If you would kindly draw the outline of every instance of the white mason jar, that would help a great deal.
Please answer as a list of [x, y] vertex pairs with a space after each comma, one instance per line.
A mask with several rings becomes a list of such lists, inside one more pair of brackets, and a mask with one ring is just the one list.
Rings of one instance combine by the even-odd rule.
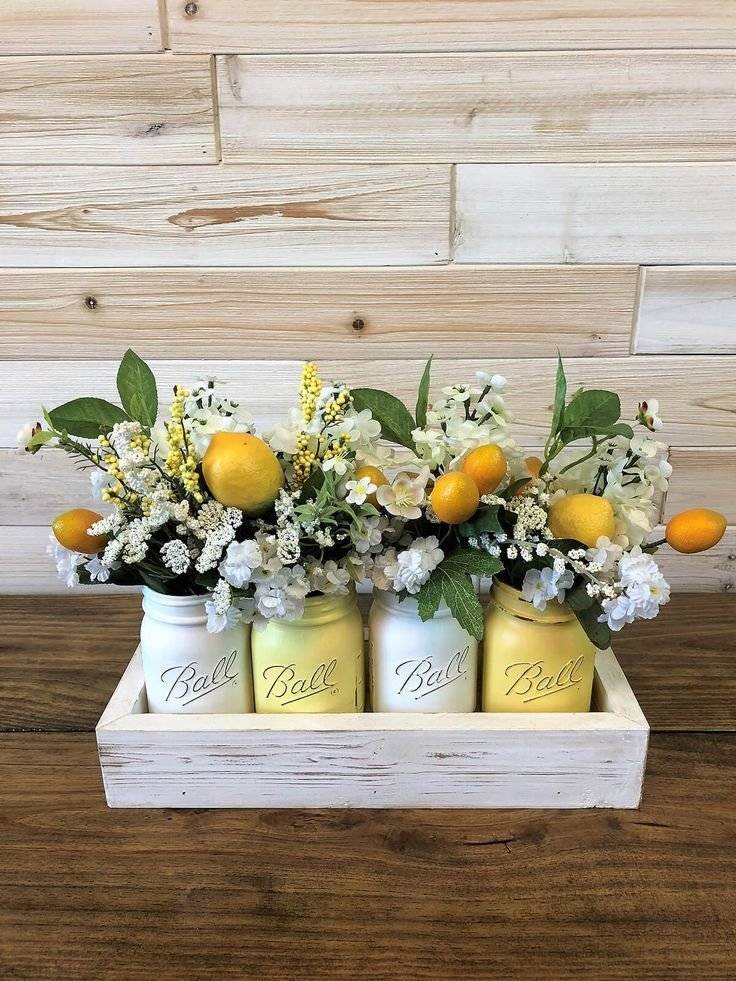
[[254, 711], [250, 643], [250, 626], [242, 623], [215, 634], [207, 632], [206, 596], [168, 596], [143, 587], [143, 616], [141, 628], [141, 650], [149, 712], [185, 714], [248, 713]]
[[459, 625], [443, 601], [432, 620], [421, 622], [415, 598], [406, 598], [401, 603], [393, 592], [376, 591], [369, 616], [369, 655], [372, 708], [374, 712], [473, 712], [476, 706], [477, 686], [478, 643]]

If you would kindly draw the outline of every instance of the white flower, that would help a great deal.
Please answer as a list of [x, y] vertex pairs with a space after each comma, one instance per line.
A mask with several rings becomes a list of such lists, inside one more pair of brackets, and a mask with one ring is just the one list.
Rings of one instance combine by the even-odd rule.
[[527, 570], [522, 585], [522, 594], [524, 601], [531, 602], [538, 611], [544, 611], [549, 600], [556, 599], [559, 603], [563, 603], [565, 598], [565, 591], [573, 585], [574, 579], [572, 572], [568, 570], [559, 572], [554, 568], [547, 567], [541, 570], [533, 569]]
[[311, 591], [318, 592], [328, 595], [343, 595], [348, 593], [350, 578], [349, 573], [344, 569], [339, 567], [335, 561], [330, 560], [321, 565], [317, 565], [311, 573]]
[[505, 388], [508, 380], [503, 376], [499, 374], [494, 374], [492, 375], [484, 371], [476, 371], [476, 377], [479, 383], [483, 385], [484, 387], [489, 386], [495, 391], [501, 393]]
[[111, 567], [106, 565], [96, 556], [85, 563], [84, 567], [89, 575], [92, 582], [106, 583], [110, 577]]
[[378, 503], [386, 509], [390, 514], [407, 519], [415, 519], [421, 517], [422, 512], [420, 507], [426, 500], [425, 490], [428, 477], [428, 471], [424, 471], [417, 476], [413, 478], [407, 473], [400, 473], [391, 484], [385, 484], [378, 488], [376, 494]]
[[346, 488], [348, 492], [346, 498], [347, 503], [352, 503], [362, 505], [370, 495], [376, 492], [377, 487], [368, 476], [355, 480], [347, 481]]
[[309, 587], [304, 568], [300, 566], [293, 566], [264, 577], [256, 585], [255, 597], [258, 613], [267, 620], [271, 618], [293, 620], [302, 616], [304, 609], [304, 601], [309, 591]]
[[224, 559], [219, 563], [218, 570], [221, 576], [232, 586], [236, 588], [244, 588], [251, 580], [253, 571], [260, 566], [262, 559], [261, 549], [257, 542], [252, 540], [247, 540], [242, 542], [232, 542], [228, 544]]
[[249, 433], [253, 431], [252, 421], [249, 416], [241, 412], [237, 415], [224, 416], [215, 410], [202, 409], [189, 420], [189, 434], [196, 454], [201, 458], [206, 451], [213, 436], [220, 432], [236, 432]]
[[620, 631], [624, 625], [631, 623], [636, 619], [635, 604], [633, 600], [624, 593], [614, 598], [606, 599], [601, 604], [603, 612], [597, 621], [607, 623], [609, 629], [616, 632]]
[[663, 427], [662, 419], [658, 417], [659, 408], [659, 404], [657, 400], [642, 401], [639, 405], [639, 411], [638, 420], [641, 424], [646, 426], [650, 431], [657, 431]]
[[17, 452], [24, 455], [27, 451], [28, 444], [34, 435], [42, 430], [40, 423], [27, 423], [21, 427], [16, 436], [17, 444]]
[[102, 501], [102, 491], [114, 482], [114, 478], [106, 471], [99, 469], [94, 469], [90, 471], [89, 477], [93, 498], [98, 501]]
[[397, 553], [395, 549], [388, 549], [385, 556], [379, 557], [374, 564], [373, 579], [379, 589], [391, 589], [397, 592], [404, 590], [414, 595], [429, 578], [432, 572], [444, 558], [444, 554], [435, 535], [414, 540], [408, 548]]
[[623, 553], [623, 549], [620, 545], [613, 542], [606, 536], [601, 536], [598, 539], [595, 547], [587, 549], [585, 556], [588, 562], [598, 565], [600, 570], [604, 572], [610, 572], [615, 568]]
[[64, 581], [67, 588], [73, 588], [79, 584], [78, 566], [88, 558], [67, 549], [61, 545], [52, 533], [50, 533], [47, 552], [55, 562], [58, 575]]
[[165, 566], [178, 575], [183, 575], [189, 570], [191, 562], [191, 557], [190, 552], [185, 542], [177, 539], [165, 543], [161, 548], [160, 552], [162, 560]]
[[343, 476], [347, 473], [349, 462], [345, 457], [337, 455], [322, 461], [321, 465], [322, 471], [334, 471], [336, 475]]
[[371, 411], [367, 408], [358, 412], [351, 409], [338, 424], [330, 427], [330, 433], [334, 438], [344, 434], [349, 434], [351, 438], [350, 442], [352, 447], [369, 446], [377, 440], [381, 433], [381, 424], [373, 418]]
[[274, 452], [294, 455], [298, 448], [298, 434], [302, 426], [302, 415], [298, 409], [292, 408], [289, 413], [289, 420], [287, 424], [279, 424], [267, 435], [267, 440]]
[[208, 618], [207, 623], [207, 630], [211, 633], [218, 633], [235, 625], [242, 620], [242, 612], [232, 604], [232, 595], [229, 584], [223, 580], [219, 580], [212, 592], [210, 599], [206, 601], [205, 606]]

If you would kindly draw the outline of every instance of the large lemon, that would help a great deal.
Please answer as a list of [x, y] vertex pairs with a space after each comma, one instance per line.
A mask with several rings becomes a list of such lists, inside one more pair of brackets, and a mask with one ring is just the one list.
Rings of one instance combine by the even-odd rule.
[[507, 469], [507, 460], [503, 450], [497, 444], [486, 444], [476, 448], [467, 455], [461, 467], [461, 471], [473, 479], [481, 495], [493, 492], [505, 477]]
[[249, 516], [260, 516], [272, 505], [284, 483], [284, 475], [281, 465], [270, 447], [262, 439], [247, 433], [220, 432], [213, 435], [202, 462], [202, 470], [207, 486], [217, 501], [225, 506], [238, 508]]
[[692, 554], [711, 548], [721, 540], [726, 529], [726, 518], [718, 512], [704, 508], [696, 508], [679, 513], [670, 519], [666, 527], [666, 540], [676, 551], [687, 554]]
[[548, 525], [555, 538], [573, 539], [593, 548], [602, 535], [612, 540], [615, 533], [615, 521], [613, 509], [609, 501], [594, 495], [581, 493], [569, 495], [554, 502], [549, 511]]
[[58, 515], [53, 521], [51, 526], [53, 534], [63, 547], [71, 551], [88, 554], [98, 553], [105, 545], [107, 541], [107, 536], [103, 535], [92, 536], [87, 534], [87, 529], [102, 519], [102, 515], [89, 509], [83, 508], [76, 508]]
[[451, 525], [462, 523], [469, 520], [477, 511], [479, 504], [479, 494], [477, 485], [472, 478], [464, 473], [455, 471], [444, 474], [437, 479], [430, 496], [430, 503], [436, 515], [441, 521]]

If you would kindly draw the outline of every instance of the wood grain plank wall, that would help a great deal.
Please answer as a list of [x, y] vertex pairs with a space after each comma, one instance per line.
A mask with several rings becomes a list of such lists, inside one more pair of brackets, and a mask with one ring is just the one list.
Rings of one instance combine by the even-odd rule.
[[736, 17], [733, 0], [598, 0], [317, 0], [301, 6], [286, 0], [5, 0], [0, 21], [0, 260], [0, 589], [23, 592], [60, 589], [45, 553], [48, 519], [73, 502], [90, 503], [87, 479], [62, 457], [22, 458], [12, 450], [16, 430], [46, 405], [86, 392], [113, 397], [116, 360], [131, 344], [159, 370], [163, 402], [175, 381], [215, 375], [240, 397], [249, 395], [257, 420], [270, 426], [292, 402], [303, 357], [318, 357], [326, 375], [389, 388], [412, 400], [425, 355], [436, 353], [435, 387], [472, 376], [479, 366], [506, 374], [519, 438], [537, 448], [548, 420], [556, 350], [566, 357], [570, 383], [616, 387], [629, 419], [641, 398], [659, 398], [675, 474], [662, 519], [693, 503], [719, 507], [732, 525], [719, 548], [705, 556], [662, 555], [675, 588], [736, 588], [736, 298], [736, 75]]
[[67, 54], [121, 52], [154, 52], [162, 49], [162, 33], [159, 15], [159, 0], [46, 0], [4, 0], [2, 7], [2, 32], [0, 36], [0, 55], [35, 54]]
[[417, 55], [313, 56], [231, 56], [217, 60], [223, 159], [236, 162], [291, 162], [306, 155], [317, 161], [377, 161], [463, 162], [729, 160], [736, 156], [736, 77], [733, 51], [639, 51]]
[[209, 56], [140, 56], [89, 56], [74, 58], [0, 58], [0, 160], [4, 164], [182, 164], [211, 163], [217, 161], [211, 68]]
[[194, 11], [184, 0], [167, 0], [170, 46], [176, 51], [211, 52], [337, 52], [657, 48], [707, 48], [736, 46], [736, 24], [728, 0], [621, 0], [487, 0], [323, 0], [300, 4], [284, 0], [199, 0]]

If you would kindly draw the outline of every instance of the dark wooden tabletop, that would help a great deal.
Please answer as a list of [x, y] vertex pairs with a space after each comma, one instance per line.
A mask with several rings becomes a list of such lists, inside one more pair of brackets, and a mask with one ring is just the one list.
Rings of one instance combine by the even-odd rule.
[[139, 614], [137, 597], [79, 597], [0, 597], [0, 975], [1, 979], [288, 978], [452, 978], [733, 979], [736, 970], [736, 600], [726, 595], [676, 595], [657, 621], [634, 625], [616, 640], [615, 649], [653, 729], [642, 808], [637, 811], [108, 810], [104, 801], [92, 730], [134, 647]]

